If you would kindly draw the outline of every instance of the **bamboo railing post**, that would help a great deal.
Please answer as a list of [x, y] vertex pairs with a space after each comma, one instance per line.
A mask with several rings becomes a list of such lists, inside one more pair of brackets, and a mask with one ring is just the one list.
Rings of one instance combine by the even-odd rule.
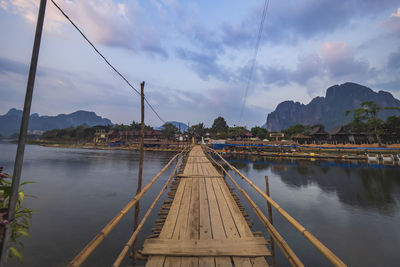
[[166, 188], [167, 188], [173, 177], [175, 177], [179, 163], [179, 161], [178, 160], [173, 171], [171, 175], [166, 182], [153, 202], [146, 213], [138, 226], [135, 230], [119, 255], [112, 265], [112, 267], [116, 267], [120, 266], [121, 263], [124, 258], [132, 245], [136, 243], [137, 237], [140, 231], [144, 225], [154, 207], [159, 199], [162, 195]]
[[0, 251], [0, 266], [5, 266], [7, 262], [9, 249], [9, 242], [11, 237], [15, 216], [15, 212], [18, 199], [18, 194], [21, 176], [24, 155], [26, 139], [30, 114], [34, 86], [38, 61], [42, 32], [46, 7], [46, 0], [41, 0], [39, 8], [34, 40], [29, 71], [27, 84], [22, 117], [20, 127], [17, 150], [14, 165], [11, 189], [9, 200], [8, 211], [6, 217], [10, 224], [6, 226], [2, 225], [3, 234], [1, 238]]
[[273, 239], [274, 239], [284, 255], [292, 266], [300, 267], [304, 266], [290, 247], [262, 212], [261, 210], [256, 204], [249, 196], [237, 183], [229, 173], [225, 169], [222, 165], [217, 162], [211, 157], [210, 158], [229, 178], [235, 186], [238, 189], [248, 202]]
[[[272, 256], [273, 264], [274, 267], [277, 267], [277, 264], [275, 251], [275, 247], [273, 239], [271, 237], [271, 252]], [[273, 225], [272, 213], [272, 209], [271, 205], [267, 200], [267, 204], [269, 219], [270, 223]], [[266, 189], [266, 193], [269, 197], [270, 195], [269, 180], [268, 176], [265, 176]]]
[[[145, 83], [144, 80], [141, 84], [141, 130], [140, 151], [139, 167], [138, 178], [137, 190], [136, 194], [139, 194], [141, 190], [142, 184], [143, 165], [144, 149], [144, 133], [145, 129], [144, 116], [144, 87]], [[136, 230], [138, 226], [139, 216], [140, 207], [139, 206], [139, 201], [138, 201], [135, 206], [134, 222], [134, 226], [133, 230], [135, 231]], [[137, 244], [136, 239], [133, 244], [132, 251], [132, 263], [134, 267], [136, 264], [136, 258]]]
[[248, 183], [278, 211], [288, 222], [292, 224], [292, 226], [305, 236], [308, 241], [312, 244], [335, 266], [348, 266], [344, 262], [340, 260], [337, 256], [313, 235], [309, 232], [296, 220], [284, 210], [272, 199], [268, 196], [248, 178], [242, 174], [239, 170], [230, 164], [219, 154], [215, 150], [208, 148], [209, 150], [213, 152], [224, 162], [236, 173]]
[[163, 168], [143, 189], [140, 193], [135, 196], [132, 200], [128, 202], [122, 210], [113, 218], [109, 222], [79, 253], [79, 254], [67, 265], [71, 267], [76, 267], [81, 265], [90, 255], [96, 248], [115, 227], [121, 220], [141, 198], [167, 169], [172, 163], [182, 152], [175, 155]]

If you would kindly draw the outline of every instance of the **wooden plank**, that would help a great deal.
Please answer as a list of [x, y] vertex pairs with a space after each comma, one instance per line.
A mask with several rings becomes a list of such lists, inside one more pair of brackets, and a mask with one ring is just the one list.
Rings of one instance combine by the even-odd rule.
[[[245, 257], [266, 256], [270, 256], [271, 254], [266, 246], [267, 242], [264, 238], [259, 239], [256, 238], [252, 239], [239, 239], [233, 243], [231, 239], [193, 240], [149, 239], [145, 241], [145, 249], [141, 252], [146, 255], [157, 255], [180, 256], [236, 256]], [[189, 259], [189, 257], [185, 257], [182, 261], [185, 259]]]
[[[169, 211], [167, 218], [160, 233], [160, 238], [172, 238], [172, 236], [175, 226], [178, 215], [181, 205], [181, 203], [186, 182], [185, 179], [181, 179], [178, 186], [177, 191], [175, 195], [174, 200]], [[166, 256], [150, 256], [147, 262], [146, 267], [156, 267], [163, 266], [166, 260]], [[180, 264], [178, 265], [175, 261], [175, 266], [180, 266]], [[168, 260], [168, 264], [172, 260]]]
[[[225, 230], [223, 226], [221, 216], [220, 214], [218, 205], [216, 200], [214, 191], [212, 187], [211, 179], [205, 179], [206, 192], [207, 192], [209, 207], [210, 214], [210, 218], [212, 233], [212, 238], [215, 239], [222, 239], [226, 238]], [[215, 261], [216, 266], [233, 266], [229, 257], [217, 257], [216, 256]]]
[[[230, 212], [225, 199], [219, 186], [219, 184], [217, 178], [213, 178], [215, 179], [211, 179], [220, 210], [222, 219], [226, 234], [229, 239], [239, 239], [240, 237], [239, 233], [233, 220], [232, 215]], [[237, 257], [233, 257], [233, 260], [236, 266], [244, 266], [251, 267], [252, 265], [249, 259], [250, 258]], [[232, 241], [236, 243], [236, 240]]]
[[[194, 178], [192, 181], [192, 190], [191, 195], [189, 212], [187, 220], [187, 226], [183, 235], [180, 239], [198, 241], [199, 237], [199, 179]], [[181, 266], [198, 266], [199, 259], [195, 257], [183, 257], [181, 260]]]
[[[181, 202], [181, 207], [179, 211], [174, 231], [173, 230], [172, 239], [175, 240], [179, 240], [186, 230], [188, 219], [189, 206], [190, 202], [192, 186], [192, 179], [188, 178], [189, 179], [182, 179], [186, 181], [184, 190]], [[178, 264], [178, 262], [180, 266], [182, 258], [177, 257], [167, 257], [165, 260], [164, 266], [173, 266]]]
[[[204, 179], [199, 179], [199, 213], [200, 217], [199, 232], [199, 239], [204, 240], [208, 240], [212, 239], [212, 233], [210, 215], [207, 193]], [[199, 267], [215, 266], [215, 262], [214, 257], [199, 257]]]
[[182, 204], [182, 200], [186, 185], [186, 179], [181, 179], [178, 186], [177, 190], [166, 220], [160, 234], [160, 238], [172, 238], [173, 233], [175, 228], [178, 217]]
[[218, 183], [222, 193], [225, 199], [225, 203], [226, 203], [232, 216], [234, 222], [239, 233], [241, 237], [252, 237], [253, 235], [242, 213], [239, 209], [232, 196], [224, 180], [220, 179], [216, 180]]

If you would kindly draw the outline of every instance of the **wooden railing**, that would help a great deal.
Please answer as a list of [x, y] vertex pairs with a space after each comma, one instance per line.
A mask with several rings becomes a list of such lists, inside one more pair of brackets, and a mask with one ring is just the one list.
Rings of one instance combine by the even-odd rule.
[[[216, 155], [230, 168], [248, 183], [252, 187], [269, 203], [287, 220], [290, 224], [304, 236], [305, 236], [307, 240], [319, 250], [323, 256], [327, 258], [334, 266], [348, 266], [342, 261], [330, 250], [304, 227], [296, 220], [283, 209], [270, 197], [259, 188], [248, 178], [244, 175], [227, 161], [218, 153], [214, 150], [206, 146], [205, 147], [207, 150]], [[257, 209], [256, 214], [261, 215], [262, 213], [252, 200], [248, 196], [237, 184], [232, 177], [224, 168], [222, 168], [227, 175], [238, 188], [240, 192], [245, 194], [245, 198], [250, 201], [252, 207]], [[293, 263], [293, 259], [291, 253], [287, 254], [292, 258], [289, 262]], [[281, 242], [277, 239], [276, 239], [278, 246]], [[271, 233], [272, 237], [274, 237], [275, 233]], [[288, 249], [283, 245], [281, 244], [284, 249]], [[266, 219], [266, 217], [263, 214], [262, 216]], [[263, 224], [264, 223], [264, 219], [262, 219]], [[301, 266], [300, 264], [295, 266]]]

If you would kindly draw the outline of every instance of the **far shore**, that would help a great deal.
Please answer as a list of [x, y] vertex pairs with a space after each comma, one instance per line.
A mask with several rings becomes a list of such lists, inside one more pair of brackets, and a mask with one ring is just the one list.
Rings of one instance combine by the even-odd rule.
[[[264, 148], [248, 146], [251, 142], [247, 144], [242, 146], [238, 145], [227, 149], [216, 149], [217, 152], [228, 155], [242, 155], [261, 156], [275, 158], [288, 158], [309, 159], [313, 160], [317, 159], [354, 160], [367, 160], [367, 154], [381, 158], [381, 156], [390, 154], [395, 156], [400, 154], [400, 144], [393, 144], [380, 146], [377, 144], [339, 144], [335, 145], [331, 144], [306, 144], [302, 145], [291, 142], [269, 142]], [[124, 150], [139, 151], [139, 143], [115, 146], [111, 146], [105, 143], [81, 142], [50, 142], [41, 140], [39, 141], [29, 141], [28, 143], [47, 147], [62, 148], [90, 149], [107, 150]], [[171, 152], [180, 152], [188, 143], [165, 143], [147, 144], [144, 149], [146, 151]]]

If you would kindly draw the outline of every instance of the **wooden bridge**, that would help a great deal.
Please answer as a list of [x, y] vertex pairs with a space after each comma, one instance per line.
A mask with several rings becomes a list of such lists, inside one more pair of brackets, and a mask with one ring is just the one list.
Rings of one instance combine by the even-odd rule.
[[264, 256], [270, 256], [271, 252], [267, 248], [267, 241], [262, 237], [254, 237], [243, 215], [231, 194], [222, 176], [211, 163], [204, 153], [200, 146], [195, 146], [189, 153], [179, 184], [172, 204], [164, 225], [158, 238], [149, 239], [145, 241], [142, 253], [150, 256], [146, 266], [233, 266], [268, 266]]
[[[129, 211], [169, 167], [176, 160], [175, 168], [163, 187], [150, 206], [137, 228], [136, 228], [112, 266], [118, 267], [135, 245], [138, 234], [147, 220], [155, 205], [169, 185], [171, 190], [168, 195], [171, 199], [164, 203], [158, 222], [158, 228], [153, 228], [155, 233], [145, 240], [140, 255], [134, 248], [133, 255], [139, 255], [147, 260], [146, 266], [269, 266], [268, 261], [275, 267], [277, 265], [274, 256], [275, 245], [279, 248], [291, 266], [304, 266], [300, 260], [272, 224], [272, 217], [267, 218], [249, 196], [219, 162], [211, 156], [212, 152], [228, 167], [235, 172], [261, 195], [268, 203], [269, 211], [273, 207], [335, 266], [346, 266], [340, 259], [284, 210], [264, 192], [260, 189], [248, 178], [231, 165], [221, 156], [206, 146], [194, 145], [175, 155], [161, 171], [105, 226], [67, 266], [80, 266], [106, 237]], [[265, 227], [269, 235], [267, 240], [259, 233], [252, 232], [244, 210], [240, 203], [239, 199], [226, 182], [225, 178], [229, 178], [232, 183], [248, 202], [257, 216]]]

